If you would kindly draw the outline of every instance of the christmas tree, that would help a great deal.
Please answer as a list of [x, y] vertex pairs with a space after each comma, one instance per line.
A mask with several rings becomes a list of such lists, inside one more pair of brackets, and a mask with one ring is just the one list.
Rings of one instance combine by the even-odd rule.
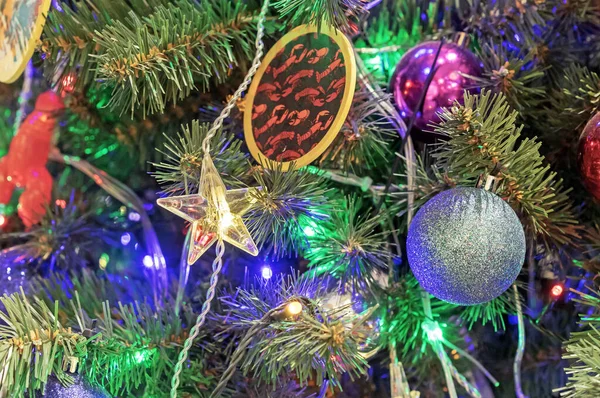
[[0, 397], [474, 397], [600, 397], [600, 292], [597, 285], [600, 263], [600, 3], [588, 0], [537, 1], [313, 0], [7, 0], [0, 4], [0, 295]]

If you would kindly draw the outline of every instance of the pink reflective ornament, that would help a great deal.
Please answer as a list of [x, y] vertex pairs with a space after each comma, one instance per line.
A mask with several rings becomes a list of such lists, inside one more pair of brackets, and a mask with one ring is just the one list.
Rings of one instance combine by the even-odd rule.
[[597, 113], [586, 125], [580, 137], [578, 152], [578, 160], [581, 177], [588, 192], [596, 199], [600, 201], [600, 113]]
[[0, 159], [0, 204], [8, 204], [15, 188], [22, 188], [23, 192], [19, 199], [18, 213], [24, 224], [28, 227], [39, 222], [45, 211], [45, 206], [49, 203], [52, 189], [53, 179], [46, 167], [58, 113], [64, 109], [64, 105], [60, 97], [52, 91], [48, 91], [41, 94], [37, 99], [34, 110], [22, 123], [16, 135], [10, 145], [7, 155]]
[[[479, 77], [482, 73], [482, 65], [479, 59], [468, 50], [458, 45], [451, 43], [445, 43], [437, 60], [433, 78], [427, 92], [423, 106], [422, 111], [418, 111], [414, 126], [422, 130], [426, 129], [429, 123], [439, 121], [439, 117], [435, 114], [443, 107], [450, 107], [455, 100], [463, 100], [463, 90], [467, 89], [472, 92], [480, 91], [473, 79], [467, 76]], [[402, 117], [408, 120], [416, 109], [427, 79], [432, 67], [440, 42], [436, 41], [429, 41], [418, 45], [406, 53], [399, 62], [390, 83], [390, 90], [393, 94]]]

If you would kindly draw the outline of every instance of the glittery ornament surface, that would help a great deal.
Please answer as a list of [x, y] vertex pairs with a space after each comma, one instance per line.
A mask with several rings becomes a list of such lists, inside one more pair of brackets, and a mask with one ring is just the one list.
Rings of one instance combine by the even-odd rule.
[[413, 273], [424, 289], [438, 298], [451, 303], [463, 305], [474, 305], [492, 300], [509, 288], [518, 275], [524, 262], [526, 246], [523, 228], [516, 214], [508, 204], [495, 194], [476, 188], [458, 188], [442, 192], [426, 203], [417, 213], [409, 228], [407, 244], [408, 260]]
[[[468, 89], [472, 91], [478, 90], [475, 81], [466, 75], [477, 77], [481, 76], [482, 70], [481, 62], [468, 50], [451, 42], [443, 45], [434, 70], [434, 75], [425, 98], [422, 111], [418, 111], [415, 126], [423, 130], [432, 122], [440, 120], [436, 114], [443, 107], [451, 106], [455, 100], [463, 99], [463, 90]], [[410, 118], [417, 107], [428, 76], [432, 69], [434, 59], [440, 44], [436, 41], [429, 41], [421, 44], [408, 51], [399, 62], [390, 83], [390, 88], [401, 114], [405, 118]]]
[[74, 376], [75, 381], [74, 384], [68, 387], [64, 387], [56, 377], [52, 376], [50, 377], [46, 386], [45, 395], [38, 391], [34, 397], [71, 398], [110, 398], [110, 395], [105, 390], [100, 387], [91, 386], [90, 384], [79, 375]]
[[588, 192], [598, 200], [600, 200], [600, 113], [597, 113], [587, 124], [584, 129], [580, 138], [578, 153], [578, 158], [581, 177]]
[[33, 272], [29, 269], [28, 254], [27, 250], [19, 250], [22, 248], [17, 246], [17, 247], [6, 249], [0, 252], [0, 295], [18, 293], [20, 292], [21, 287], [25, 293], [30, 293], [30, 283]]

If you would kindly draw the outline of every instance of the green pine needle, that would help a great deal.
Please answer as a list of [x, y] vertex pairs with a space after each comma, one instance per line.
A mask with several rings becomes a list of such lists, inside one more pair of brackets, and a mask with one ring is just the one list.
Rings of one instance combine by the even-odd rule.
[[504, 95], [485, 90], [479, 95], [464, 94], [464, 105], [456, 104], [440, 113], [441, 121], [433, 127], [437, 133], [449, 135], [449, 139], [439, 146], [433, 156], [440, 171], [436, 174], [440, 188], [446, 185], [450, 179], [457, 185], [474, 186], [480, 175], [487, 175], [497, 168], [500, 181], [496, 193], [508, 202], [520, 217], [524, 225], [527, 236], [533, 239], [540, 239], [548, 246], [573, 245], [580, 236], [581, 228], [577, 223], [569, 196], [570, 190], [563, 189], [562, 182], [546, 163], [544, 156], [540, 154], [541, 143], [534, 139], [520, 137], [523, 126], [517, 126], [517, 112], [511, 109]]
[[[333, 386], [339, 386], [341, 374], [346, 373], [353, 379], [365, 373], [368, 364], [359, 351], [360, 334], [352, 327], [347, 327], [342, 320], [342, 315], [347, 313], [347, 308], [338, 308], [326, 311], [321, 305], [326, 291], [323, 281], [303, 278], [280, 276], [267, 281], [259, 279], [256, 286], [238, 288], [235, 294], [221, 298], [225, 310], [224, 319], [241, 331], [254, 331], [252, 336], [245, 336], [244, 340], [251, 337], [251, 343], [244, 352], [240, 367], [245, 375], [256, 377], [274, 387], [281, 377], [293, 373], [301, 385], [305, 385], [310, 380], [314, 380], [320, 386], [327, 378]], [[294, 316], [286, 315], [285, 306], [292, 301], [302, 303], [302, 312]]]
[[[126, 292], [131, 296], [144, 297], [143, 285], [129, 280], [124, 285], [102, 279], [91, 272], [84, 272], [82, 277], [53, 277], [34, 283], [38, 297], [30, 298], [17, 294], [1, 299], [6, 309], [0, 316], [4, 324], [0, 328], [0, 360], [14, 369], [0, 382], [10, 397], [23, 397], [22, 392], [42, 389], [49, 375], [54, 374], [67, 385], [71, 380], [69, 373], [78, 372], [95, 384], [101, 384], [114, 396], [137, 396], [146, 397], [167, 396], [170, 389], [170, 380], [179, 350], [189, 332], [188, 325], [193, 325], [195, 316], [191, 308], [185, 307], [178, 313], [169, 300], [160, 308], [156, 309], [151, 305], [137, 300], [128, 305], [120, 303], [113, 308], [97, 294], [101, 291], [110, 297], [122, 296]], [[180, 388], [180, 393], [200, 397], [207, 397], [215, 380], [214, 373], [206, 368], [205, 363], [209, 357], [213, 365], [218, 362], [218, 356], [205, 329], [200, 337], [203, 344], [194, 346]], [[15, 371], [26, 368], [31, 371]]]
[[129, 2], [109, 0], [96, 0], [92, 2], [85, 0], [74, 0], [72, 9], [66, 2], [61, 2], [58, 7], [51, 7], [44, 29], [43, 35], [39, 49], [45, 56], [44, 67], [47, 75], [59, 82], [59, 88], [62, 83], [62, 79], [67, 76], [76, 76], [76, 86], [82, 87], [94, 81], [97, 62], [94, 56], [102, 52], [96, 40], [96, 33], [101, 31], [107, 26], [126, 19], [130, 12], [135, 12], [137, 16], [144, 17], [150, 15], [157, 7], [169, 4], [172, 0], [133, 0]]
[[[175, 139], [165, 135], [166, 142], [163, 149], [157, 150], [164, 155], [164, 160], [159, 163], [153, 163], [157, 170], [153, 175], [163, 187], [163, 191], [172, 195], [197, 193], [202, 167], [202, 159], [204, 155], [202, 148], [202, 143], [209, 129], [209, 124], [202, 124], [195, 119], [191, 125], [182, 125], [182, 131]], [[216, 166], [227, 184], [234, 184], [238, 183], [237, 177], [246, 174], [248, 168], [245, 154], [240, 150], [241, 142], [225, 129], [215, 135], [211, 141], [211, 156]]]
[[276, 0], [273, 5], [280, 15], [288, 20], [294, 26], [305, 24], [315, 24], [320, 28], [323, 24], [345, 32], [349, 32], [354, 19], [364, 13], [363, 2], [356, 0]]
[[[387, 347], [391, 345], [396, 347], [401, 362], [417, 365], [423, 356], [435, 356], [434, 352], [429, 346], [427, 334], [422, 325], [428, 320], [424, 311], [422, 297], [423, 292], [417, 280], [410, 274], [404, 277], [385, 292], [389, 299], [384, 302], [384, 306], [381, 311], [382, 320], [381, 327], [381, 346]], [[433, 320], [438, 320], [452, 311], [454, 306], [436, 299], [432, 298], [431, 302], [433, 316]], [[444, 328], [445, 333], [450, 329]]]
[[115, 87], [109, 106], [120, 110], [141, 108], [144, 115], [163, 111], [168, 103], [174, 103], [187, 97], [196, 87], [206, 92], [211, 81], [224, 82], [231, 68], [246, 61], [251, 57], [250, 44], [252, 40], [250, 34], [251, 15], [246, 12], [243, 4], [220, 0], [213, 2], [205, 0], [197, 4], [187, 1], [178, 1], [176, 5], [158, 7], [150, 17], [142, 18], [133, 12], [125, 22], [118, 21], [97, 33], [97, 42], [104, 51], [98, 56], [97, 78]]
[[488, 302], [477, 305], [460, 307], [462, 310], [460, 317], [469, 329], [471, 329], [475, 323], [483, 325], [488, 323], [492, 324], [495, 331], [501, 330], [505, 330], [505, 320], [506, 315], [516, 313], [516, 309], [513, 289], [511, 288], [498, 297]]
[[305, 253], [305, 257], [317, 275], [330, 275], [341, 279], [343, 284], [350, 282], [356, 287], [361, 288], [373, 286], [374, 276], [380, 271], [386, 270], [390, 255], [387, 244], [387, 232], [378, 232], [382, 219], [378, 216], [368, 216], [362, 207], [360, 199], [350, 198], [340, 203], [339, 207], [334, 208], [329, 219], [319, 224], [319, 231], [308, 238], [310, 247]]
[[15, 294], [0, 298], [5, 311], [0, 311], [0, 361], [3, 365], [3, 371], [0, 375], [0, 384], [4, 393], [11, 397], [23, 397], [27, 391], [43, 390], [49, 376], [53, 374], [67, 383], [72, 380], [65, 370], [75, 365], [88, 354], [87, 347], [89, 340], [59, 321], [58, 306], [52, 310], [42, 302], [36, 300], [32, 301], [23, 295]]
[[307, 224], [320, 223], [327, 218], [330, 211], [327, 196], [329, 192], [325, 180], [317, 174], [302, 170], [295, 170], [284, 172], [280, 169], [272, 170], [266, 168], [258, 167], [253, 170], [253, 176], [258, 186], [263, 188], [254, 192], [256, 201], [245, 217], [247, 226], [264, 253], [273, 253], [276, 258], [286, 255], [296, 255], [307, 247], [307, 239], [305, 235], [304, 228]]
[[207, 91], [211, 82], [224, 82], [232, 68], [244, 64], [251, 56], [253, 17], [242, 3], [234, 3], [224, 0], [211, 1], [169, 0], [135, 0], [131, 3], [101, 0], [93, 5], [89, 2], [77, 3], [77, 12], [65, 6], [64, 12], [54, 11], [50, 13], [41, 47], [48, 60], [45, 64], [54, 80], [71, 74], [77, 77], [79, 87], [95, 82], [112, 87], [113, 93], [108, 105], [119, 112], [134, 111], [141, 107], [142, 114], [162, 112], [169, 103], [174, 103], [187, 97], [196, 89]]
[[325, 152], [320, 163], [327, 165], [331, 163], [333, 167], [357, 174], [363, 173], [376, 168], [376, 166], [384, 164], [392, 154], [390, 146], [399, 135], [396, 131], [378, 111], [379, 104], [390, 99], [389, 95], [382, 93], [376, 95], [365, 89], [361, 89], [355, 94], [351, 108], [344, 124], [336, 139]]
[[566, 386], [555, 391], [561, 393], [561, 397], [574, 398], [588, 398], [597, 397], [600, 387], [600, 293], [596, 290], [592, 290], [590, 294], [585, 294], [577, 291], [581, 298], [576, 300], [583, 305], [594, 309], [591, 315], [581, 314], [583, 330], [571, 333], [570, 339], [563, 344], [564, 350], [563, 358], [569, 360], [571, 365], [565, 369], [568, 379]]
[[483, 45], [482, 50], [478, 53], [484, 65], [484, 74], [485, 78], [481, 80], [482, 87], [486, 87], [495, 92], [503, 93], [511, 106], [523, 114], [530, 110], [539, 108], [547, 95], [546, 90], [541, 83], [546, 67], [526, 68], [527, 64], [534, 62], [535, 54], [531, 51], [525, 55], [511, 56], [501, 44], [497, 44], [492, 41]]
[[12, 247], [4, 254], [20, 258], [15, 261], [25, 261], [33, 267], [38, 266], [45, 262], [57, 269], [79, 269], [84, 268], [98, 259], [103, 239], [107, 238], [110, 232], [107, 228], [96, 220], [99, 203], [88, 203], [75, 198], [74, 191], [68, 198], [55, 192], [52, 199], [53, 203], [48, 206], [45, 214], [40, 223], [28, 231], [1, 235], [0, 240], [17, 239], [23, 242]]

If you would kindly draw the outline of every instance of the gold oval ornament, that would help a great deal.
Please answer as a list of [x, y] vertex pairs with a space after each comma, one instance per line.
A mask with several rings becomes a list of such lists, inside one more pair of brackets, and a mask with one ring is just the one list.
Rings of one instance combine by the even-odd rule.
[[252, 155], [261, 164], [272, 169], [288, 170], [293, 162], [296, 168], [308, 165], [322, 154], [333, 141], [343, 125], [352, 103], [356, 82], [356, 65], [351, 43], [343, 33], [323, 27], [318, 31], [314, 25], [302, 25], [284, 35], [267, 53], [252, 82], [245, 100], [244, 127], [245, 140]]
[[31, 58], [42, 32], [50, 6], [52, 0], [0, 0], [0, 83], [11, 83], [18, 79], [23, 72], [27, 63]]

